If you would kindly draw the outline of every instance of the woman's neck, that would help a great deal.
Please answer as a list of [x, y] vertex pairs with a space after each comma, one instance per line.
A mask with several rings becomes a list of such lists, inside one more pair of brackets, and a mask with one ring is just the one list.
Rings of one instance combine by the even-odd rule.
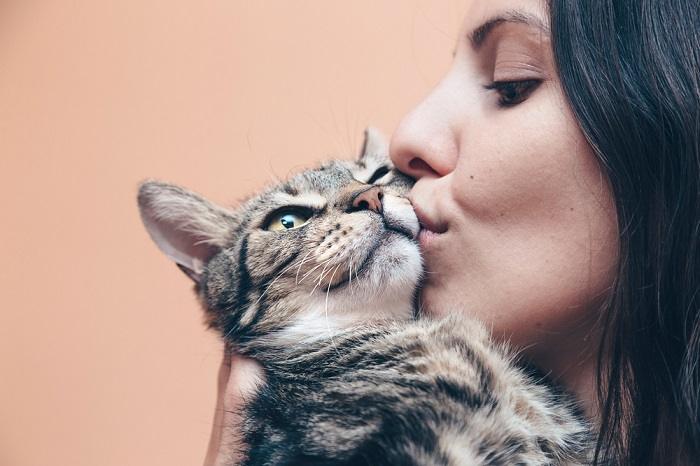
[[587, 417], [596, 424], [599, 419], [600, 413], [600, 405], [598, 395], [598, 357], [600, 337], [597, 331], [592, 333], [590, 329], [583, 334], [571, 334], [563, 335], [557, 338], [550, 335], [545, 345], [538, 345], [540, 350], [528, 351], [534, 363], [547, 372], [552, 379], [559, 383], [571, 393], [579, 402]]

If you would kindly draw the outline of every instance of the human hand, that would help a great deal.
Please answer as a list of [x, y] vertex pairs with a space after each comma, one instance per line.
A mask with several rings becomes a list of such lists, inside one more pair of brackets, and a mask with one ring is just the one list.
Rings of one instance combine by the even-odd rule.
[[230, 466], [239, 464], [243, 458], [244, 445], [242, 436], [240, 411], [245, 400], [255, 394], [258, 386], [264, 382], [264, 374], [261, 366], [257, 362], [226, 350], [218, 373], [217, 402], [210, 439], [204, 466]]

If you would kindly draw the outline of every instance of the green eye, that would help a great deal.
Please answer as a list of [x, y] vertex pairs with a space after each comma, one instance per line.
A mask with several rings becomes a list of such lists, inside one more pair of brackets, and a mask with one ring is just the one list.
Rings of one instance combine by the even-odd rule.
[[284, 231], [300, 227], [308, 222], [311, 216], [299, 211], [282, 211], [273, 215], [267, 223], [266, 230], [271, 231]]

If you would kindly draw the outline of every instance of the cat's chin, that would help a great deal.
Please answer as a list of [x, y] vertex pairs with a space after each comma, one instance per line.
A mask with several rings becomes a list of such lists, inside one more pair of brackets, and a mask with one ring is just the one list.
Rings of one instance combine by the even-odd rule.
[[415, 294], [423, 273], [422, 261], [417, 243], [402, 233], [387, 231], [380, 244], [368, 258], [364, 265], [350, 281], [349, 277], [333, 287], [317, 291], [304, 297], [306, 304], [296, 316], [293, 323], [277, 333], [276, 337], [283, 340], [293, 341], [322, 338], [353, 327], [379, 321], [410, 320], [414, 314], [413, 309]]
[[407, 294], [406, 298], [412, 299], [415, 290], [422, 277], [423, 267], [419, 248], [416, 242], [408, 238], [403, 232], [387, 231], [380, 243], [368, 259], [366, 264], [356, 278], [358, 288], [367, 294], [367, 300], [381, 299], [382, 296], [391, 295], [397, 298]]
[[345, 290], [357, 293], [370, 294], [374, 297], [387, 291], [387, 287], [391, 288], [395, 286], [400, 289], [415, 288], [422, 277], [423, 267], [418, 244], [412, 237], [410, 232], [396, 229], [386, 229], [374, 248], [369, 252], [361, 263], [352, 268], [348, 268], [342, 273], [338, 273], [326, 283], [326, 290], [335, 293]]

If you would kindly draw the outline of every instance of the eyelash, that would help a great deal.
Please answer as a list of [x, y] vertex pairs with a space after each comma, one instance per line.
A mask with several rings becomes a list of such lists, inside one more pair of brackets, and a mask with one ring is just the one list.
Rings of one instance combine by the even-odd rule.
[[528, 80], [512, 81], [496, 81], [483, 87], [488, 90], [494, 90], [499, 94], [498, 106], [505, 108], [512, 107], [521, 103], [528, 98], [533, 91], [541, 84], [542, 80], [532, 79], [526, 79]]

